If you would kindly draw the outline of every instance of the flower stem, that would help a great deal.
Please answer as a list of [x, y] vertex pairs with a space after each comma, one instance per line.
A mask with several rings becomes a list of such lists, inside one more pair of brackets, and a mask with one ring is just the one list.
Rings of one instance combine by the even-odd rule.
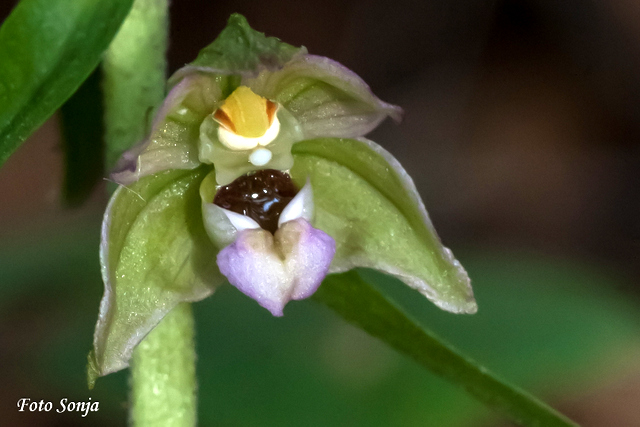
[[154, 426], [183, 427], [196, 425], [196, 391], [194, 333], [194, 324], [190, 303], [181, 303], [170, 312], [152, 332], [139, 344], [134, 353], [131, 365], [132, 373], [132, 403], [131, 420], [133, 426]]
[[105, 54], [103, 64], [104, 79], [103, 84], [105, 112], [106, 171], [112, 169], [116, 161], [124, 151], [143, 139], [148, 129], [153, 110], [160, 105], [165, 95], [166, 75], [166, 63], [165, 54], [167, 47], [168, 21], [168, 0], [135, 0], [131, 11]]
[[[131, 11], [105, 54], [103, 65], [103, 84], [105, 115], [105, 155], [106, 169], [110, 170], [123, 152], [142, 140], [148, 130], [153, 111], [160, 105], [165, 95], [167, 34], [168, 30], [168, 0], [136, 0]], [[196, 425], [196, 390], [193, 316], [189, 304], [183, 303], [172, 310], [135, 350], [132, 359], [131, 421], [134, 426], [157, 426], [183, 427]]]

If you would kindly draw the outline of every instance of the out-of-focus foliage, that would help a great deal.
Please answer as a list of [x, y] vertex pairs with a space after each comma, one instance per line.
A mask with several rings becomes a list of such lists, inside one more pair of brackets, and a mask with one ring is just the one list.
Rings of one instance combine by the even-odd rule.
[[64, 202], [70, 206], [77, 206], [83, 203], [90, 195], [97, 182], [104, 177], [103, 145], [103, 109], [100, 85], [102, 75], [98, 67], [87, 79], [68, 101], [61, 108], [61, 122], [63, 130], [63, 144], [65, 156], [65, 173], [63, 185], [63, 194]]
[[97, 65], [103, 52], [113, 38], [132, 5], [133, 0], [96, 1], [92, 0], [22, 0], [0, 27], [0, 118], [0, 166], [4, 163], [17, 147], [68, 99]]
[[[197, 329], [200, 422], [204, 425], [313, 425], [468, 425], [482, 417], [491, 417], [490, 412], [459, 389], [434, 376], [367, 335], [341, 321], [328, 310], [312, 302], [302, 302], [287, 308], [285, 318], [274, 318], [230, 286], [223, 286], [214, 296], [194, 305]], [[440, 311], [392, 279], [366, 270], [363, 274], [408, 309], [422, 323], [447, 338], [464, 351], [508, 379], [536, 391], [559, 392], [550, 383], [569, 393], [578, 385], [584, 386], [615, 367], [620, 348], [637, 345], [638, 309], [612, 289], [617, 283], [592, 267], [527, 255], [512, 255], [471, 251], [461, 257], [472, 277], [481, 309], [475, 317], [456, 316]], [[34, 244], [0, 247], [0, 324], [21, 328], [20, 333], [37, 333], [20, 326], [18, 307], [47, 305], [55, 321], [45, 339], [33, 343], [13, 362], [39, 390], [44, 390], [56, 400], [61, 395], [100, 401], [101, 411], [88, 415], [97, 423], [118, 424], [125, 416], [127, 396], [125, 374], [105, 377], [91, 393], [85, 389], [84, 364], [101, 287], [96, 258], [97, 232], [87, 235], [81, 228]], [[61, 413], [54, 420], [61, 422]]]

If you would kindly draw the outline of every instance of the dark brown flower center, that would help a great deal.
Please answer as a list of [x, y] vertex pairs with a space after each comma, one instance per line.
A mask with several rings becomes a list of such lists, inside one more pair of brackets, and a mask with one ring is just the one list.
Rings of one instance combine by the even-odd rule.
[[278, 227], [278, 220], [284, 208], [293, 198], [297, 194], [298, 190], [292, 181], [290, 176], [283, 172], [271, 169], [254, 172], [238, 178], [231, 183], [220, 188], [216, 194], [213, 203], [223, 208], [252, 218], [264, 229], [274, 234]]

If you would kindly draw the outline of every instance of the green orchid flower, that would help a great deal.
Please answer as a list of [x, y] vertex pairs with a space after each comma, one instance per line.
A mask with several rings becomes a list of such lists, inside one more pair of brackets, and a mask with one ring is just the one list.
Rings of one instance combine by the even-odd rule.
[[156, 115], [148, 139], [124, 154], [111, 178], [122, 185], [116, 190], [105, 212], [100, 253], [105, 292], [100, 307], [89, 368], [91, 379], [125, 368], [136, 346], [177, 303], [202, 300], [227, 281], [274, 314], [280, 317], [287, 302], [312, 296], [327, 274], [343, 272], [356, 267], [367, 267], [393, 275], [445, 310], [457, 313], [474, 313], [477, 309], [467, 274], [449, 250], [441, 244], [412, 180], [396, 159], [376, 143], [362, 138], [388, 116], [400, 120], [401, 108], [380, 101], [357, 75], [330, 59], [308, 54], [304, 47], [297, 48], [252, 30], [242, 16], [234, 14], [218, 38], [169, 80], [170, 92]]

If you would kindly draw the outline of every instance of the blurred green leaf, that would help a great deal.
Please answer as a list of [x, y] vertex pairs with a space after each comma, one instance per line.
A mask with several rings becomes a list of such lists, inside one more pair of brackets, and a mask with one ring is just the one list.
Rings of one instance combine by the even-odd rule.
[[22, 0], [16, 7], [0, 28], [0, 118], [0, 167], [21, 143], [68, 99], [97, 65], [103, 52], [116, 33], [131, 7], [133, 0], [96, 1], [92, 0]]
[[556, 411], [525, 392], [500, 380], [486, 369], [462, 355], [407, 316], [405, 312], [364, 280], [356, 270], [350, 272], [328, 276], [314, 296], [315, 299], [327, 305], [347, 320], [405, 354], [436, 374], [454, 383], [461, 385], [466, 391], [485, 404], [507, 415], [518, 424], [529, 426], [571, 426], [575, 424]]
[[[103, 73], [103, 89], [105, 113], [105, 169], [110, 172], [123, 153], [128, 150], [148, 136], [155, 109], [161, 105], [165, 97], [166, 73], [166, 55], [169, 23], [168, 10], [169, 0], [137, 0], [103, 57], [102, 69]], [[115, 190], [115, 186], [107, 185], [110, 194]]]
[[87, 79], [67, 102], [61, 107], [61, 121], [63, 132], [63, 143], [65, 159], [65, 171], [63, 187], [63, 201], [70, 206], [77, 206], [81, 204], [87, 199], [95, 185], [104, 174], [104, 168], [103, 153], [104, 149], [103, 136], [103, 113], [102, 96], [100, 88], [101, 73], [99, 66]]

